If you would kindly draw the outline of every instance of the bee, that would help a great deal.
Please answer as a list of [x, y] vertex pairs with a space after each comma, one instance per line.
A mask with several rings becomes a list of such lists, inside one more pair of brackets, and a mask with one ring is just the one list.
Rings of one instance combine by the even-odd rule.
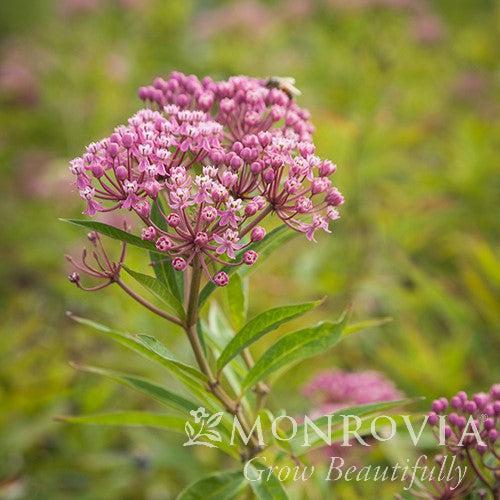
[[266, 87], [271, 88], [277, 88], [281, 90], [286, 93], [291, 100], [295, 96], [301, 96], [301, 91], [295, 87], [295, 79], [291, 77], [284, 77], [272, 76], [267, 79], [266, 83]]

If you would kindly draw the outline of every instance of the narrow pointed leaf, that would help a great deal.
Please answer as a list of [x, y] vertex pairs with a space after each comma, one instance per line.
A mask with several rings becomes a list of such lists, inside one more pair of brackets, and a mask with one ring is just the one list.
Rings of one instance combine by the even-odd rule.
[[231, 471], [215, 473], [205, 477], [192, 483], [178, 495], [177, 500], [230, 500], [236, 498], [245, 485], [245, 479], [243, 473], [239, 471]]
[[197, 409], [199, 405], [181, 396], [174, 393], [155, 383], [144, 378], [128, 374], [91, 366], [74, 364], [73, 366], [78, 369], [87, 372], [103, 376], [123, 384], [151, 397], [163, 404], [183, 412], [187, 412]]
[[350, 324], [345, 327], [342, 336], [343, 338], [360, 331], [365, 329], [377, 327], [388, 323], [392, 321], [392, 317], [382, 317], [384, 318], [379, 318], [367, 320], [356, 323]]
[[320, 304], [321, 300], [307, 303], [274, 308], [264, 312], [256, 316], [245, 325], [228, 344], [223, 351], [217, 362], [218, 371], [220, 370], [246, 347], [253, 343], [267, 333], [277, 328], [284, 323], [304, 314]]
[[134, 271], [123, 265], [123, 269], [140, 284], [151, 293], [168, 305], [171, 311], [175, 312], [179, 318], [184, 319], [185, 315], [184, 309], [181, 303], [177, 298], [162, 281], [151, 276]]
[[[236, 255], [236, 260], [240, 260], [242, 258], [244, 251], [253, 250], [260, 254], [259, 260], [268, 255], [271, 249], [275, 248], [276, 242], [285, 243], [281, 239], [287, 233], [291, 238], [296, 232], [292, 230], [285, 224], [284, 224], [272, 230], [262, 241], [252, 243]], [[205, 285], [200, 294], [199, 299], [199, 303], [200, 307], [204, 304], [212, 292], [217, 289], [217, 285], [210, 281]], [[221, 271], [223, 271], [230, 275], [236, 271], [242, 266], [232, 266], [226, 265], [221, 268]]]
[[243, 280], [239, 272], [238, 273], [234, 273], [224, 290], [227, 306], [228, 315], [234, 328], [239, 329], [244, 325], [247, 316], [248, 302], [248, 284], [247, 280]]
[[56, 417], [57, 420], [70, 423], [94, 425], [129, 426], [139, 426], [152, 427], [164, 429], [179, 433], [184, 434], [184, 430], [185, 418], [181, 417], [158, 413], [133, 411], [120, 411], [116, 412], [91, 415], [75, 416], [60, 416]]
[[327, 351], [340, 341], [343, 329], [345, 326], [346, 320], [345, 316], [337, 323], [327, 322], [321, 323], [315, 327], [303, 329], [292, 333], [281, 338], [267, 351], [263, 355], [256, 363], [247, 375], [242, 385], [244, 390], [255, 385], [255, 383], [284, 366], [290, 365]]
[[184, 383], [189, 382], [196, 383], [197, 387], [203, 389], [202, 382], [206, 382], [206, 376], [193, 367], [175, 359], [174, 355], [160, 342], [156, 338], [142, 334], [132, 335], [114, 330], [100, 323], [68, 313], [70, 318], [79, 323], [90, 327], [105, 334], [114, 340], [148, 358], [161, 364]]
[[137, 247], [156, 252], [158, 252], [154, 244], [149, 241], [143, 240], [139, 237], [113, 226], [100, 222], [92, 220], [78, 219], [65, 219], [63, 218], [59, 220], [83, 227], [114, 239], [128, 243]]

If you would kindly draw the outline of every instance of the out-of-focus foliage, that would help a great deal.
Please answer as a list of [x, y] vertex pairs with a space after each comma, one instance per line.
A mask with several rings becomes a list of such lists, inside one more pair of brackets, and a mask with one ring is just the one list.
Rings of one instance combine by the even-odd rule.
[[[83, 206], [70, 186], [66, 162], [137, 109], [136, 87], [174, 69], [218, 78], [236, 74], [294, 76], [303, 95], [299, 100], [313, 111], [319, 153], [339, 163], [336, 182], [348, 199], [334, 234], [313, 246], [300, 237], [290, 241], [252, 275], [251, 316], [265, 307], [328, 295], [328, 300], [313, 316], [333, 319], [350, 302], [356, 318], [393, 316], [393, 322], [345, 341], [340, 348], [313, 364], [305, 360], [272, 392], [272, 406], [302, 412], [308, 404], [298, 390], [315, 371], [327, 367], [382, 370], [408, 395], [432, 398], [460, 390], [480, 390], [499, 380], [500, 265], [498, 226], [500, 123], [498, 50], [500, 5], [492, 0], [341, 0], [239, 1], [89, 0], [7, 0], [0, 3], [0, 169], [2, 177], [0, 271], [0, 498], [160, 499], [173, 497], [189, 482], [225, 464], [219, 452], [206, 449], [185, 451], [179, 438], [151, 430], [72, 427], [53, 421], [53, 415], [119, 409], [156, 409], [152, 403], [128, 389], [69, 368], [70, 360], [134, 372], [171, 383], [164, 373], [65, 319], [67, 309], [121, 328], [154, 334], [187, 361], [190, 355], [179, 333], [146, 314], [111, 287], [99, 294], [82, 294], [65, 281], [64, 252], [77, 252], [84, 234], [56, 218], [78, 215]], [[338, 498], [360, 498], [351, 485], [337, 485]], [[381, 492], [376, 484], [376, 495], [389, 499], [394, 485]], [[393, 448], [382, 450], [387, 458], [402, 452]], [[370, 485], [364, 485], [363, 497], [370, 498]]]

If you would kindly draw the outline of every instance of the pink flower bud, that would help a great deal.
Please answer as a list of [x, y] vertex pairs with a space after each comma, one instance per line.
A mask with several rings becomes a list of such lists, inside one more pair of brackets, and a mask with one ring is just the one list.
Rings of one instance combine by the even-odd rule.
[[264, 167], [263, 162], [259, 161], [255, 161], [251, 163], [250, 168], [251, 172], [254, 174], [258, 174], [262, 171]]
[[107, 150], [108, 154], [113, 158], [117, 156], [119, 151], [119, 145], [113, 142], [109, 144]]
[[263, 174], [263, 178], [266, 183], [271, 183], [274, 181], [275, 177], [275, 173], [273, 169], [272, 168], [267, 168], [264, 172]]
[[99, 163], [95, 163], [91, 166], [91, 170], [93, 174], [96, 178], [100, 178], [103, 174], [104, 176], [104, 167]]
[[249, 202], [245, 208], [245, 215], [250, 216], [252, 216], [256, 214], [259, 209], [257, 204], [253, 202]]
[[229, 279], [228, 275], [224, 271], [220, 271], [214, 276], [213, 280], [216, 285], [223, 287], [227, 285], [229, 281]]
[[157, 235], [156, 229], [152, 226], [148, 226], [150, 227], [143, 228], [141, 232], [141, 237], [143, 240], [150, 241], [155, 239]]
[[244, 162], [243, 161], [239, 156], [234, 155], [231, 159], [230, 162], [230, 166], [233, 170], [237, 170], [242, 167]]
[[260, 241], [265, 237], [266, 233], [265, 229], [261, 226], [257, 226], [252, 229], [251, 234], [251, 240], [255, 242]]
[[126, 179], [127, 179], [128, 173], [128, 171], [126, 167], [122, 165], [120, 166], [118, 166], [115, 170], [115, 174], [118, 180], [123, 181]]
[[138, 91], [138, 95], [141, 100], [148, 100], [150, 95], [149, 88], [144, 86], [142, 87], [140, 87]]
[[178, 226], [180, 224], [181, 220], [180, 216], [176, 213], [170, 213], [167, 217], [167, 222], [170, 226], [174, 228]]
[[213, 149], [211, 150], [210, 151], [209, 156], [212, 162], [216, 165], [220, 165], [224, 160], [224, 156], [225, 156], [223, 151], [218, 149]]
[[132, 135], [128, 133], [126, 133], [122, 136], [121, 140], [122, 146], [127, 149], [130, 149], [132, 146], [134, 142], [134, 139]]
[[238, 155], [243, 149], [243, 144], [239, 141], [235, 141], [232, 146], [231, 148], [231, 152], [232, 151]]
[[68, 280], [72, 283], [79, 283], [80, 279], [80, 275], [76, 272], [73, 272], [68, 275]]
[[156, 247], [159, 251], [164, 252], [166, 252], [172, 248], [173, 246], [171, 239], [165, 236], [161, 236], [156, 242]]
[[436, 425], [439, 419], [437, 414], [435, 412], [431, 412], [428, 416], [428, 423], [432, 426]]
[[495, 443], [497, 441], [499, 434], [497, 430], [495, 429], [491, 429], [488, 433], [488, 439], [493, 443]]
[[249, 250], [244, 253], [243, 258], [243, 262], [247, 265], [251, 266], [255, 263], [258, 257], [258, 253], [252, 250]]
[[186, 269], [187, 265], [187, 264], [184, 258], [180, 257], [175, 257], [172, 261], [172, 265], [174, 269], [178, 271], [182, 271]]

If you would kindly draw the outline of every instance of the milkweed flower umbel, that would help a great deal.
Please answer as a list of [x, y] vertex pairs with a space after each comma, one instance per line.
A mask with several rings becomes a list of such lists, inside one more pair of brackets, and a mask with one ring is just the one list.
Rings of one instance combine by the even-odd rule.
[[175, 270], [182, 271], [195, 262], [200, 264], [208, 278], [221, 287], [228, 283], [227, 273], [215, 273], [213, 264], [234, 265], [252, 265], [259, 255], [247, 246], [265, 237], [265, 230], [258, 224], [273, 212], [287, 225], [314, 241], [316, 230], [330, 231], [330, 222], [339, 218], [338, 206], [345, 200], [329, 178], [337, 169], [333, 163], [316, 156], [309, 113], [298, 106], [287, 90], [278, 88], [268, 80], [240, 76], [217, 82], [173, 72], [168, 79], [157, 78], [151, 86], [141, 87], [139, 97], [156, 109], [142, 109], [128, 120], [127, 124], [118, 126], [110, 136], [88, 146], [82, 157], [74, 159], [69, 165], [80, 194], [85, 203], [87, 216], [119, 209], [135, 212], [144, 224], [140, 237], [154, 243], [158, 251], [166, 254]]
[[492, 491], [496, 499], [499, 491], [500, 467], [499, 440], [500, 432], [500, 384], [493, 384], [488, 392], [480, 392], [469, 396], [465, 391], [460, 391], [450, 399], [442, 397], [433, 401], [431, 411], [428, 415], [428, 423], [432, 428], [437, 441], [446, 447], [446, 452], [468, 462], [471, 466], [471, 470], [483, 485]]

